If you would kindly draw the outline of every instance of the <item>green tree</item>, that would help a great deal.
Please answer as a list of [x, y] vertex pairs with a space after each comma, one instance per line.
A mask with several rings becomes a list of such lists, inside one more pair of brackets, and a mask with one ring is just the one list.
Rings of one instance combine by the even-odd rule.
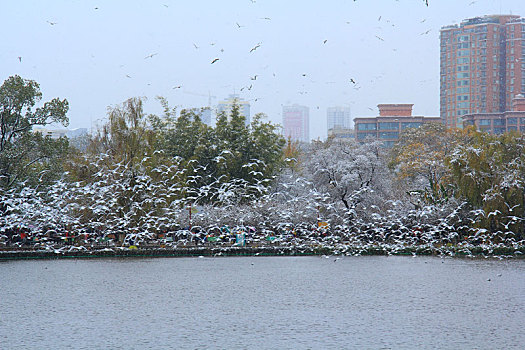
[[522, 237], [524, 232], [525, 208], [525, 154], [524, 149], [525, 139], [523, 135], [508, 133], [501, 135], [493, 135], [468, 128], [462, 135], [462, 141], [447, 161], [451, 169], [454, 182], [457, 184], [458, 195], [465, 200], [475, 209], [481, 209], [482, 213], [478, 225], [492, 232], [512, 232]]
[[61, 174], [61, 159], [67, 150], [67, 139], [54, 140], [41, 134], [32, 132], [34, 126], [45, 126], [52, 123], [60, 123], [66, 127], [69, 121], [66, 115], [69, 107], [68, 101], [55, 98], [39, 107], [35, 108], [36, 104], [41, 100], [42, 94], [38, 83], [32, 80], [28, 80], [16, 75], [7, 79], [0, 87], [0, 188], [8, 188], [17, 182], [29, 180], [34, 184], [48, 182]]
[[[238, 105], [234, 104], [230, 113], [222, 113], [218, 114], [216, 128], [209, 127], [200, 120], [198, 110], [182, 110], [176, 121], [169, 127], [164, 127], [160, 138], [165, 141], [162, 145], [163, 149], [167, 155], [178, 159], [184, 174], [181, 184], [185, 189], [186, 196], [190, 202], [204, 202], [221, 203], [247, 200], [263, 193], [282, 162], [283, 149], [285, 141], [277, 132], [277, 127], [271, 123], [263, 122], [264, 115], [256, 115], [252, 123], [247, 126], [245, 117], [241, 114]], [[165, 108], [165, 112], [171, 112], [170, 108]], [[156, 123], [162, 128], [161, 123]]]

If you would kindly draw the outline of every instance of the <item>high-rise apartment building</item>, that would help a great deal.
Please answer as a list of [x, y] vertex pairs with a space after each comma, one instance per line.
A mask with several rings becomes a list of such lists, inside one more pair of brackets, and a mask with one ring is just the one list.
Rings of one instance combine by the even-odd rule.
[[305, 106], [295, 104], [291, 106], [283, 106], [283, 111], [282, 115], [283, 121], [283, 134], [285, 138], [290, 137], [292, 141], [296, 141], [309, 142], [309, 108]]
[[354, 131], [350, 128], [352, 127], [351, 122], [350, 107], [328, 107], [327, 110], [327, 129], [328, 137], [341, 138], [354, 138]]
[[225, 112], [229, 115], [231, 113], [232, 107], [235, 102], [239, 107], [239, 111], [246, 119], [246, 124], [250, 124], [251, 121], [250, 116], [250, 103], [247, 101], [241, 98], [236, 94], [230, 94], [228, 98], [224, 100], [219, 102], [217, 106], [217, 114]]
[[350, 107], [328, 107], [327, 110], [327, 130], [334, 129], [351, 129], [351, 124]]
[[200, 109], [199, 114], [201, 121], [209, 126], [213, 125], [212, 124], [212, 112], [210, 107], [205, 107]]
[[458, 25], [451, 25], [442, 27], [440, 33], [440, 116], [448, 128], [462, 127], [464, 116], [468, 114], [479, 113], [500, 113], [510, 109], [513, 98], [517, 95], [525, 92], [525, 18], [515, 15], [489, 15], [464, 20]]

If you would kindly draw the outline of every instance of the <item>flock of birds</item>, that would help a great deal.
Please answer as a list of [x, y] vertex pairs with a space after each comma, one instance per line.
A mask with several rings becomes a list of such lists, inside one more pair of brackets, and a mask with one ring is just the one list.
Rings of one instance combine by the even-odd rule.
[[[365, 85], [359, 84], [357, 76], [343, 78], [343, 82], [347, 82], [349, 88], [353, 88], [353, 90], [358, 91]], [[247, 50], [250, 53], [254, 53], [259, 49], [263, 47], [263, 42], [257, 42], [252, 47]], [[248, 85], [240, 87], [240, 91], [250, 91], [255, 88], [255, 82], [251, 81]], [[307, 86], [306, 87], [304, 82], [303, 85], [297, 92], [298, 95], [305, 95], [309, 93]], [[211, 65], [215, 65], [220, 64], [222, 58], [218, 57], [211, 57], [209, 61]], [[183, 89], [185, 85], [183, 81], [180, 81], [173, 84], [173, 89]], [[144, 59], [153, 59], [154, 57], [159, 55], [159, 51], [145, 55]], [[239, 31], [243, 29], [247, 26], [237, 21], [233, 23]], [[52, 20], [45, 21], [51, 26], [56, 26], [60, 24], [56, 21]], [[135, 76], [132, 72], [124, 73], [125, 78], [131, 79]], [[263, 21], [272, 21], [271, 17], [266, 16], [258, 18]], [[378, 21], [382, 20], [394, 26], [387, 18], [387, 20], [383, 19], [383, 16], [379, 16]], [[375, 35], [376, 38], [381, 41], [386, 41], [381, 35]], [[328, 43], [329, 39], [326, 38], [322, 40], [322, 46]], [[200, 49], [200, 46], [194, 42], [193, 46], [196, 50]], [[421, 33], [421, 35], [429, 34], [431, 30], [429, 29]], [[262, 98], [259, 96], [250, 100], [254, 101], [258, 101]], [[170, 8], [168, 4], [160, 4], [166, 8]], [[425, 5], [429, 6], [428, 1], [423, 0]], [[22, 62], [22, 57], [18, 55], [19, 62]], [[98, 6], [93, 9], [99, 11], [100, 9]], [[307, 73], [303, 73], [302, 76], [306, 77]], [[357, 73], [348, 73], [353, 75], [357, 75]], [[210, 45], [216, 45], [213, 41]], [[273, 75], [275, 78], [276, 74], [274, 71]], [[350, 20], [345, 23], [350, 24]], [[221, 48], [221, 52], [225, 51]], [[372, 107], [368, 109], [374, 110]], [[420, 22], [425, 22], [425, 19]], [[251, 76], [257, 76], [256, 74]], [[331, 82], [327, 82], [328, 85]]]
[[[480, 247], [485, 254], [505, 247], [517, 254], [522, 254], [525, 242], [511, 232], [490, 232], [475, 227], [460, 214], [462, 208], [456, 208], [443, 217], [442, 208], [428, 207], [407, 211], [393, 209], [381, 214], [377, 213], [368, 218], [356, 216], [350, 220], [337, 203], [331, 202], [328, 194], [315, 191], [312, 181], [293, 175], [283, 176], [273, 188], [261, 177], [264, 166], [259, 160], [253, 160], [243, 166], [259, 179], [252, 183], [237, 179], [226, 181], [222, 176], [205, 185], [197, 186], [206, 176], [206, 166], [196, 164], [191, 174], [183, 174], [176, 164], [170, 166], [164, 165], [151, 169], [151, 176], [141, 173], [131, 176], [131, 168], [123, 161], [108, 169], [104, 167], [106, 159], [102, 154], [92, 166], [99, 169], [94, 175], [91, 183], [59, 181], [46, 190], [24, 186], [19, 190], [13, 189], [0, 195], [0, 201], [7, 209], [0, 218], [0, 245], [30, 245], [34, 248], [67, 251], [78, 249], [102, 249], [115, 245], [118, 238], [127, 246], [155, 246], [196, 248], [213, 246], [226, 248], [239, 245], [238, 234], [243, 234], [243, 245], [254, 247], [268, 247], [274, 251], [323, 252], [327, 254], [406, 253], [461, 254], [474, 256]], [[206, 204], [211, 200], [221, 201], [221, 206]], [[219, 164], [229, 154], [223, 154], [215, 160]], [[176, 181], [183, 175], [186, 180], [185, 186]], [[24, 231], [31, 239], [22, 239]]]

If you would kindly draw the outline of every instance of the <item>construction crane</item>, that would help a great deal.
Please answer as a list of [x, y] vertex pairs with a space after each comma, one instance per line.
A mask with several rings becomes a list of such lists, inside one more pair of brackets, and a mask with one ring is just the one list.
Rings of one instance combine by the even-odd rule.
[[208, 97], [208, 107], [212, 108], [211, 107], [211, 102], [212, 98], [214, 99], [218, 98], [215, 96], [210, 94], [212, 93], [208, 92], [208, 94], [205, 94], [188, 91], [183, 91], [184, 94], [194, 95], [195, 96]]

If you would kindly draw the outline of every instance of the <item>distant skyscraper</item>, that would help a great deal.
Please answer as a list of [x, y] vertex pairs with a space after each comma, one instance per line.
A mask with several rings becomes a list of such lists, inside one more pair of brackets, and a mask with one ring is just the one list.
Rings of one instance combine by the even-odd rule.
[[228, 99], [219, 102], [217, 106], [217, 113], [225, 112], [229, 115], [231, 112], [233, 104], [236, 103], [239, 107], [240, 114], [242, 114], [246, 119], [246, 124], [250, 124], [251, 121], [250, 116], [250, 106], [249, 102], [241, 98], [236, 94], [230, 94]]
[[451, 25], [442, 27], [440, 33], [440, 116], [449, 128], [462, 127], [465, 115], [475, 113], [499, 113], [511, 110], [512, 99], [518, 94], [525, 93], [525, 18], [515, 15], [491, 15], [463, 20], [459, 25]]
[[351, 124], [350, 107], [329, 107], [327, 110], [327, 130], [330, 135], [330, 130], [337, 129], [351, 129]]
[[211, 108], [209, 107], [205, 107], [200, 110], [200, 115], [201, 121], [209, 126], [211, 126], [212, 121], [212, 117]]
[[283, 134], [285, 138], [289, 137], [294, 141], [309, 142], [309, 108], [305, 106], [295, 104], [291, 106], [283, 106], [283, 112], [282, 116], [283, 120]]

